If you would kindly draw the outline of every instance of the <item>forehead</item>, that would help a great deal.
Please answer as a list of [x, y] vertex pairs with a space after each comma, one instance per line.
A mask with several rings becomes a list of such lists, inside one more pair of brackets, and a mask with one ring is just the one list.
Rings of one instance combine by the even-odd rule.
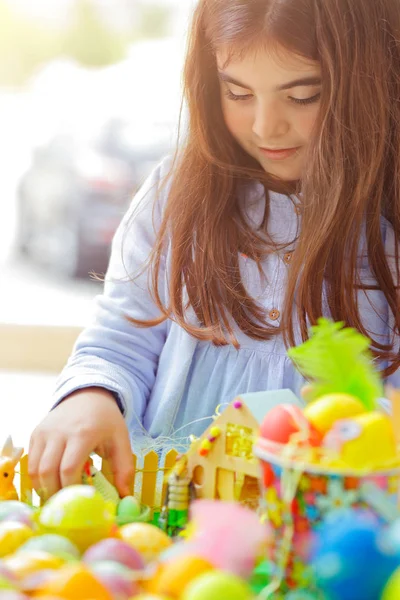
[[226, 47], [219, 48], [216, 52], [216, 57], [218, 69], [241, 81], [245, 82], [252, 88], [277, 85], [306, 76], [320, 76], [321, 70], [319, 63], [313, 60], [306, 58], [279, 45], [268, 46], [245, 52], [238, 52]]

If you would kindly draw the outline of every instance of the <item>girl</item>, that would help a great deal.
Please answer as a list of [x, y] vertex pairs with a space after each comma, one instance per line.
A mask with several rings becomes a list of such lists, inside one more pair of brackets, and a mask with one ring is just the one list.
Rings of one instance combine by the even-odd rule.
[[103, 294], [98, 298], [94, 322], [83, 332], [58, 383], [55, 408], [33, 433], [30, 450], [30, 474], [36, 487], [52, 493], [62, 486], [79, 481], [86, 456], [94, 450], [111, 460], [119, 493], [127, 495], [132, 471], [130, 438], [137, 441], [144, 431], [153, 438], [172, 435], [187, 424], [186, 434], [201, 432], [218, 404], [231, 401], [237, 393], [290, 388], [298, 394], [303, 382], [286, 355], [286, 348], [307, 338], [307, 328], [323, 314], [342, 321], [368, 336], [384, 377], [396, 382], [400, 360], [398, 348], [400, 325], [398, 290], [400, 207], [400, 2], [393, 0], [200, 0], [194, 15], [185, 69], [185, 89], [190, 117], [187, 138], [173, 161], [164, 161], [139, 192], [116, 235]]

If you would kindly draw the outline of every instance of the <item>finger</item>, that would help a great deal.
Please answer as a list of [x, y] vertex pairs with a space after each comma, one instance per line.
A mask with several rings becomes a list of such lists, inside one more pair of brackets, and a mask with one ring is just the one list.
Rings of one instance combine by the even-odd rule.
[[33, 488], [38, 491], [40, 487], [39, 468], [40, 460], [42, 456], [45, 446], [44, 436], [34, 432], [30, 439], [28, 457], [28, 473], [32, 483]]
[[92, 436], [74, 436], [69, 439], [62, 458], [60, 470], [61, 483], [62, 487], [82, 483], [82, 475], [84, 468], [84, 466], [91, 452], [93, 452], [96, 445], [93, 442]]
[[114, 440], [109, 453], [109, 462], [113, 473], [114, 483], [121, 497], [131, 495], [133, 490], [134, 474], [134, 466], [131, 446], [128, 433], [125, 435]]
[[43, 498], [48, 498], [57, 492], [61, 488], [60, 473], [60, 465], [65, 448], [65, 439], [62, 437], [58, 437], [49, 441], [48, 441], [41, 456], [39, 466], [39, 486], [38, 493]]

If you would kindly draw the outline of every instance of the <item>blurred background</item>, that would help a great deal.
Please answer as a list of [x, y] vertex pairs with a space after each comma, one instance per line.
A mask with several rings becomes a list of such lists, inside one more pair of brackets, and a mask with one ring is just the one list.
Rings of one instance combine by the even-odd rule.
[[94, 295], [100, 291], [100, 284], [91, 278], [90, 272], [104, 273], [114, 232], [135, 191], [159, 160], [173, 149], [176, 140], [181, 90], [181, 72], [192, 0], [0, 0], [0, 186], [1, 204], [0, 231], [0, 324], [82, 326], [89, 320]]
[[105, 273], [113, 234], [133, 195], [154, 166], [175, 147], [181, 96], [181, 75], [188, 24], [194, 0], [0, 0], [0, 281], [0, 396], [3, 408], [0, 424], [0, 446], [8, 433], [13, 435], [14, 443], [27, 448], [31, 431], [52, 406], [52, 394], [58, 374], [66, 362], [78, 334], [91, 318], [93, 299], [101, 290], [101, 284], [90, 276], [90, 272]]

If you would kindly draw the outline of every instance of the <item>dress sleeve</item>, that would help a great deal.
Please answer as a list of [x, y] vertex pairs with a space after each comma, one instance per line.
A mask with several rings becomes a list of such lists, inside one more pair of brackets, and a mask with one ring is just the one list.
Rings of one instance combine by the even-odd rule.
[[[152, 299], [148, 288], [149, 268], [143, 269], [154, 245], [167, 195], [167, 186], [160, 187], [170, 161], [165, 160], [152, 174], [134, 198], [114, 237], [110, 261], [102, 294], [96, 297], [93, 321], [79, 336], [69, 360], [58, 379], [54, 399], [56, 404], [77, 389], [94, 386], [105, 388], [115, 394], [130, 429], [141, 422], [156, 376], [159, 357], [166, 339], [168, 325], [166, 321], [157, 326], [146, 328], [138, 327], [129, 322], [127, 317], [146, 320], [160, 317], [160, 312]], [[159, 277], [159, 290], [162, 301], [166, 301], [165, 255], [163, 257]]]

